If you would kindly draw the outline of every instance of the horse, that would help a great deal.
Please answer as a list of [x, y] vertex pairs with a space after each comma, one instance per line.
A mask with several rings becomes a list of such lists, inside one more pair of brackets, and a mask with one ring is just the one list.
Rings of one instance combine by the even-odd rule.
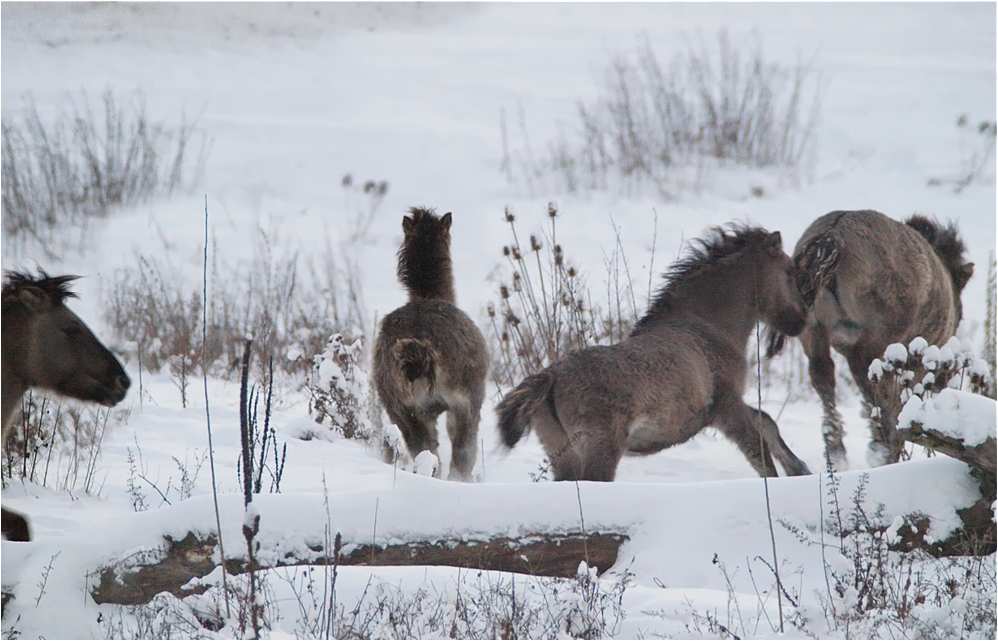
[[412, 459], [427, 449], [437, 457], [438, 441], [436, 421], [441, 413], [447, 412], [446, 425], [452, 448], [449, 479], [471, 481], [477, 453], [477, 437], [490, 357], [483, 335], [473, 321], [456, 306], [450, 247], [451, 212], [438, 218], [434, 209], [411, 207], [402, 221], [404, 239], [398, 254], [397, 275], [410, 301], [383, 318], [376, 341], [373, 362], [373, 377], [376, 389], [390, 419], [400, 430]]
[[[863, 398], [864, 415], [869, 417], [872, 438], [868, 451], [868, 462], [873, 466], [899, 461], [903, 445], [895, 433], [901, 400], [888, 383], [870, 381], [868, 371], [873, 359], [882, 357], [888, 344], [906, 343], [920, 335], [931, 344], [943, 345], [954, 333], [963, 313], [960, 295], [975, 267], [964, 259], [966, 248], [953, 222], [945, 226], [917, 213], [902, 224], [877, 211], [833, 211], [812, 222], [798, 242], [793, 253], [797, 283], [808, 309], [808, 325], [799, 338], [809, 361], [809, 377], [823, 405], [822, 434], [825, 442], [826, 464], [832, 469], [846, 469], [847, 459], [843, 441], [843, 422], [835, 404], [835, 366], [830, 353], [831, 347], [844, 356]], [[767, 352], [771, 356], [782, 349], [783, 338], [772, 334]]]
[[[124, 399], [131, 382], [120, 362], [95, 336], [79, 317], [65, 306], [65, 300], [76, 296], [69, 288], [69, 283], [79, 277], [70, 275], [50, 276], [40, 269], [37, 277], [27, 273], [6, 271], [2, 289], [2, 369], [2, 444], [5, 449], [12, 431], [14, 414], [25, 392], [30, 388], [41, 388], [61, 395], [110, 407]], [[24, 517], [3, 509], [2, 530], [9, 540], [30, 541], [29, 525]]]
[[793, 454], [780, 435], [775, 422], [767, 413], [750, 407], [742, 400], [747, 374], [746, 347], [754, 326], [760, 319], [791, 336], [805, 329], [804, 305], [794, 284], [791, 258], [782, 249], [781, 233], [739, 224], [711, 228], [705, 238], [693, 241], [685, 257], [670, 267], [665, 282], [628, 338], [616, 345], [588, 347], [565, 356], [541, 372], [527, 377], [496, 406], [502, 443], [510, 449], [533, 427], [548, 456], [556, 480], [613, 481], [621, 456], [650, 454], [689, 440], [708, 426], [715, 426], [739, 447], [759, 476], [777, 476], [774, 454], [788, 475], [810, 474], [807, 465]]

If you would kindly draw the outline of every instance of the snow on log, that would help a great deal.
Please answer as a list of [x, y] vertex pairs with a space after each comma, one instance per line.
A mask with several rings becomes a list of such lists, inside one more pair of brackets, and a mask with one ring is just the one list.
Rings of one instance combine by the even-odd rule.
[[[439, 565], [474, 569], [515, 572], [538, 576], [571, 578], [575, 576], [581, 560], [603, 572], [615, 564], [620, 545], [629, 538], [625, 533], [612, 532], [580, 534], [534, 534], [515, 539], [500, 537], [484, 540], [446, 540], [410, 542], [386, 546], [365, 544], [345, 545], [336, 562], [340, 565], [398, 566], [403, 565]], [[167, 537], [164, 553], [155, 558], [127, 559], [101, 570], [98, 584], [90, 593], [97, 604], [139, 605], [149, 603], [156, 594], [166, 591], [180, 597], [204, 592], [207, 587], [191, 580], [206, 576], [215, 569], [213, 558], [217, 541], [213, 535], [203, 539], [190, 532], [183, 540], [176, 541]], [[288, 556], [267, 567], [334, 564], [334, 560], [327, 555], [305, 559]], [[243, 559], [228, 559], [225, 569], [238, 575], [247, 569]], [[325, 550], [312, 550], [324, 555]]]
[[995, 401], [986, 397], [946, 388], [934, 397], [924, 400], [914, 396], [908, 400], [899, 416], [898, 434], [906, 440], [936, 450], [989, 474], [993, 480], [996, 475], [996, 411]]

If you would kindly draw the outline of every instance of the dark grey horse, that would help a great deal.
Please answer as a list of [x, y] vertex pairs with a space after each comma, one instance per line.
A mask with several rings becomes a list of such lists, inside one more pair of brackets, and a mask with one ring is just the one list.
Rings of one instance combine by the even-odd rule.
[[438, 442], [436, 420], [441, 413], [447, 411], [447, 428], [452, 448], [452, 459], [449, 478], [469, 481], [476, 461], [478, 427], [489, 365], [489, 353], [480, 330], [468, 316], [455, 306], [450, 248], [451, 213], [438, 218], [431, 209], [413, 207], [402, 221], [404, 240], [398, 254], [398, 279], [409, 294], [409, 302], [383, 318], [375, 345], [373, 376], [376, 388], [391, 420], [399, 428], [413, 459], [425, 449], [437, 456]]
[[761, 476], [775, 476], [774, 455], [789, 475], [809, 474], [808, 467], [789, 450], [770, 416], [743, 403], [747, 371], [746, 346], [755, 324], [760, 319], [791, 336], [804, 330], [804, 305], [794, 285], [791, 258], [783, 251], [780, 233], [732, 224], [729, 230], [714, 228], [684, 259], [672, 266], [666, 285], [659, 291], [628, 339], [614, 346], [587, 348], [570, 354], [539, 373], [528, 377], [497, 405], [498, 425], [505, 446], [512, 448], [529, 429], [534, 428], [551, 461], [556, 480], [613, 481], [620, 458], [625, 454], [650, 454], [686, 441], [712, 424], [734, 442]]
[[[12, 430], [14, 414], [25, 392], [30, 388], [46, 389], [68, 397], [113, 406], [124, 398], [131, 382], [118, 360], [94, 335], [78, 317], [63, 304], [66, 298], [76, 296], [68, 288], [68, 284], [78, 277], [69, 275], [51, 277], [41, 271], [38, 278], [24, 273], [6, 272], [2, 289], [2, 444], [5, 449]], [[30, 540], [28, 526], [25, 518], [3, 509], [2, 530], [9, 540]]]
[[[960, 294], [973, 272], [973, 264], [964, 261], [965, 246], [952, 222], [946, 227], [919, 214], [902, 223], [874, 211], [834, 211], [812, 222], [798, 242], [794, 254], [798, 286], [809, 309], [807, 329], [799, 336], [809, 360], [810, 378], [821, 399], [824, 416], [822, 426], [827, 462], [835, 469], [843, 469], [847, 464], [843, 442], [843, 421], [835, 406], [835, 368], [829, 349], [833, 348], [844, 356], [864, 399], [864, 413], [870, 416], [872, 439], [869, 450], [869, 463], [877, 465], [898, 461], [902, 446], [896, 434], [897, 417], [900, 411], [900, 400], [889, 384], [873, 383], [868, 376], [869, 365], [892, 343], [908, 343], [919, 335], [932, 344], [942, 345], [953, 335], [962, 316]], [[782, 337], [774, 336], [768, 351], [772, 355], [782, 346]]]

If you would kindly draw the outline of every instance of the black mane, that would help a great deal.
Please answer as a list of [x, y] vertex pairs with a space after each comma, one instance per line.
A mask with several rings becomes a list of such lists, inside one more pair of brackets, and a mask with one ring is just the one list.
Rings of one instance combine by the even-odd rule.
[[921, 214], [914, 214], [904, 223], [920, 234], [931, 246], [955, 282], [959, 282], [960, 270], [966, 263], [964, 256], [966, 249], [964, 241], [960, 238], [955, 223], [951, 221], [945, 227], [935, 219], [931, 219]]
[[678, 288], [704, 270], [723, 263], [747, 249], [755, 247], [765, 247], [771, 235], [765, 228], [753, 227], [740, 223], [730, 223], [724, 227], [716, 226], [709, 228], [704, 237], [691, 240], [684, 257], [673, 264], [662, 276], [667, 280], [659, 289], [650, 303], [648, 311], [635, 325], [633, 333], [637, 333], [653, 320], [672, 307], [675, 301]]
[[403, 220], [403, 229], [409, 228], [398, 254], [397, 276], [400, 282], [409, 293], [411, 300], [421, 299], [442, 300], [453, 303], [454, 299], [452, 265], [450, 253], [450, 213], [438, 218], [435, 214], [435, 209], [422, 207], [409, 207], [410, 216]]
[[60, 302], [67, 298], [78, 296], [69, 289], [69, 284], [80, 276], [72, 275], [50, 276], [42, 269], [38, 268], [38, 276], [34, 276], [27, 272], [5, 271], [2, 289], [2, 299], [6, 301], [10, 298], [16, 297], [21, 290], [26, 287], [33, 287], [41, 290], [54, 300]]

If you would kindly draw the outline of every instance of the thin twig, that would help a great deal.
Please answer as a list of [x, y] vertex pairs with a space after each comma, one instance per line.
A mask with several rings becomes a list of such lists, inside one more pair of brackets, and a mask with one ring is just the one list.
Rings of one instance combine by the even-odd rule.
[[222, 532], [218, 499], [217, 485], [211, 427], [205, 353], [207, 318], [207, 276], [208, 232], [208, 207], [207, 198], [205, 194], [205, 236], [203, 274], [203, 287], [201, 360], [205, 401], [206, 422], [208, 439], [208, 449], [211, 475], [212, 479], [212, 492], [221, 561], [223, 590], [227, 618], [231, 616], [229, 604], [229, 594]]

